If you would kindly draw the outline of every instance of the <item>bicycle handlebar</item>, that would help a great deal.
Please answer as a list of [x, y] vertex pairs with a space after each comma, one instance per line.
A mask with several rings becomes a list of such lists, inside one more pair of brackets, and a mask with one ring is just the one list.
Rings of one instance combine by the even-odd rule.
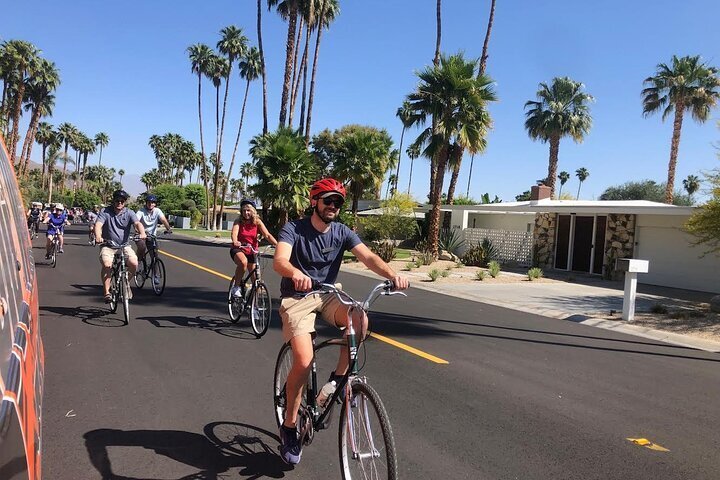
[[346, 292], [336, 287], [335, 285], [313, 281], [312, 290], [305, 295], [317, 294], [334, 294], [338, 300], [345, 305], [358, 307], [367, 312], [371, 304], [381, 295], [385, 295], [390, 296], [395, 295], [408, 296], [404, 292], [396, 291], [394, 283], [390, 280], [385, 280], [374, 287], [368, 294], [364, 301], [358, 302]]

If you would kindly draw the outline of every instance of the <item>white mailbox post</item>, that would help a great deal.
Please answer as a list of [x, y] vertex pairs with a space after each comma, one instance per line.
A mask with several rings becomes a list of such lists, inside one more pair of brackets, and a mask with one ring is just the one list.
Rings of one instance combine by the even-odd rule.
[[627, 321], [633, 321], [634, 317], [637, 281], [637, 273], [648, 273], [649, 260], [629, 259], [624, 259], [617, 259], [616, 264], [616, 270], [625, 272], [624, 296], [622, 318]]

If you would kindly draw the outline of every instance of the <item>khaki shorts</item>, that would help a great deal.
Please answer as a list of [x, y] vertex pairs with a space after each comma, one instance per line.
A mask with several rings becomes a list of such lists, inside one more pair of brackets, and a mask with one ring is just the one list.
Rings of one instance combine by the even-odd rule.
[[[115, 252], [119, 250], [105, 246], [103, 246], [100, 251], [100, 262], [106, 267], [111, 267], [112, 265]], [[125, 251], [126, 257], [129, 262], [134, 260], [133, 264], [137, 262], [137, 257], [134, 251], [130, 246], [125, 246]]]
[[341, 328], [335, 322], [335, 314], [338, 309], [343, 306], [333, 294], [313, 294], [302, 298], [292, 297], [282, 298], [279, 311], [282, 321], [282, 328], [284, 341], [287, 342], [292, 338], [299, 335], [311, 333], [315, 331], [315, 320], [318, 313], [320, 314], [321, 318], [331, 325]]

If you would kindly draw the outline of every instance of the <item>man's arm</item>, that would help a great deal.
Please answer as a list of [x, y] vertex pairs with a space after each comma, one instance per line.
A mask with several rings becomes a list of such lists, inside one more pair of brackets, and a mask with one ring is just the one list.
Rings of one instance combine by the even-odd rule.
[[277, 244], [274, 257], [273, 266], [274, 270], [283, 277], [290, 278], [293, 282], [295, 290], [299, 292], [309, 291], [312, 287], [312, 280], [306, 275], [290, 263], [290, 257], [292, 250], [292, 245], [282, 241]]
[[399, 275], [385, 262], [377, 255], [370, 250], [364, 243], [360, 243], [350, 250], [368, 269], [385, 278], [393, 281], [396, 289], [401, 290], [408, 288], [409, 284], [408, 280], [404, 277]]
[[160, 220], [165, 227], [167, 231], [172, 231], [172, 229], [168, 221], [164, 215], [165, 214], [161, 214], [160, 216]]
[[96, 243], [100, 244], [101, 243], [103, 242], [102, 233], [102, 229], [104, 222], [100, 222], [98, 218], [98, 220], [94, 225], [94, 232]]
[[147, 238], [143, 224], [142, 224], [139, 220], [134, 223], [134, 226], [136, 230], [139, 234], [140, 239], [144, 239]]

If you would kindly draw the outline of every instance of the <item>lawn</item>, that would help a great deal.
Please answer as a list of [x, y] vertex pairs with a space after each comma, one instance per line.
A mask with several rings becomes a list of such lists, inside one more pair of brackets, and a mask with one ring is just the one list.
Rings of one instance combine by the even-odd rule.
[[209, 237], [213, 237], [230, 238], [230, 231], [210, 231], [203, 229], [186, 229], [174, 228], [173, 231], [182, 234], [200, 238]]
[[[396, 252], [395, 260], [401, 260], [410, 259], [412, 250], [399, 248], [395, 250]], [[343, 260], [355, 259], [355, 256], [349, 251], [344, 253]]]

